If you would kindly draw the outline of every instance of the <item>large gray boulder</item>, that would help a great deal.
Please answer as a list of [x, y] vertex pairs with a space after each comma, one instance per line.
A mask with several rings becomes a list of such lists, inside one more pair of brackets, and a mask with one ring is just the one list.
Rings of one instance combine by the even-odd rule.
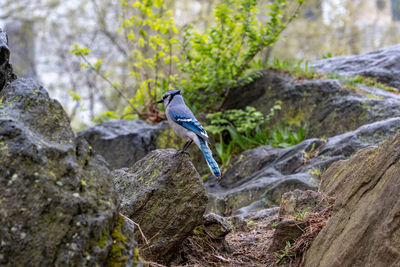
[[[87, 140], [95, 152], [103, 156], [110, 165], [112, 169], [117, 169], [131, 166], [150, 152], [156, 149], [164, 149], [168, 148], [181, 149], [186, 141], [186, 140], [177, 136], [169, 126], [167, 122], [162, 122], [158, 124], [151, 124], [139, 119], [135, 120], [122, 120], [112, 119], [87, 130], [78, 133], [78, 136]], [[187, 149], [198, 172], [202, 174], [209, 174], [209, 169], [200, 150], [194, 145]]]
[[[94, 155], [85, 140], [76, 140], [66, 113], [58, 102], [50, 98], [44, 87], [32, 80], [18, 79], [0, 91], [0, 265], [5, 266], [103, 266], [108, 262], [109, 256], [115, 252], [122, 252], [126, 245], [115, 246], [123, 234], [119, 230], [118, 209], [119, 203], [118, 196], [112, 185], [112, 178], [107, 165], [102, 158]], [[112, 262], [123, 262], [122, 258], [114, 257]], [[129, 245], [134, 246], [133, 240]]]
[[322, 73], [334, 73], [341, 76], [352, 77], [359, 75], [367, 77], [375, 77], [381, 82], [396, 88], [400, 88], [400, 78], [398, 74], [400, 73], [400, 44], [373, 51], [365, 54], [357, 55], [336, 57], [320, 60], [312, 64], [311, 67]]
[[149, 243], [142, 239], [141, 233], [137, 233], [137, 238], [142, 241], [142, 251], [147, 258], [163, 263], [167, 263], [173, 258], [185, 239], [190, 235], [195, 227], [202, 223], [203, 217], [207, 203], [207, 197], [204, 186], [188, 155], [184, 154], [175, 155], [176, 150], [169, 149], [167, 150], [155, 150], [136, 163], [132, 167], [113, 171], [115, 186], [121, 198], [121, 212], [135, 222], [139, 224]]
[[307, 190], [316, 190], [319, 183], [318, 176], [334, 162], [348, 158], [362, 148], [376, 145], [395, 134], [400, 128], [400, 118], [393, 118], [361, 126], [356, 130], [326, 139], [308, 139], [295, 146], [281, 149], [268, 146], [262, 146], [244, 152], [233, 160], [232, 167], [224, 175], [222, 180], [217, 184], [212, 178], [206, 181], [207, 189], [210, 195], [210, 200], [208, 209], [219, 214], [228, 215], [235, 215], [243, 217], [249, 217], [249, 213], [255, 213], [261, 210], [279, 205], [282, 194], [296, 189]]
[[343, 80], [337, 79], [300, 80], [289, 75], [284, 75], [272, 70], [264, 70], [261, 77], [250, 83], [233, 89], [225, 104], [224, 109], [242, 109], [248, 106], [253, 106], [267, 115], [277, 100], [282, 101], [281, 109], [270, 123], [271, 126], [285, 124], [304, 125], [308, 126], [307, 138], [322, 137], [330, 137], [355, 130], [361, 126], [377, 121], [400, 116], [400, 97], [380, 89], [359, 85], [359, 90], [355, 92], [345, 88]]
[[170, 131], [168, 124], [164, 122], [156, 125], [150, 124], [142, 120], [121, 120], [113, 119], [104, 122], [94, 127], [82, 132], [78, 133], [78, 136], [85, 138], [96, 152], [103, 156], [113, 169], [115, 169], [132, 166], [132, 165], [151, 151], [157, 148], [168, 148], [166, 147], [176, 148], [183, 146], [184, 142]]
[[400, 191], [399, 181], [400, 173], [400, 133], [397, 133], [394, 137], [390, 138], [378, 147], [372, 147], [361, 150], [349, 159], [336, 162], [323, 174], [320, 189], [322, 193], [337, 198], [331, 216], [324, 228], [319, 233], [306, 254], [304, 265], [309, 267], [320, 266], [328, 267], [335, 266], [400, 266], [400, 203], [399, 199]]

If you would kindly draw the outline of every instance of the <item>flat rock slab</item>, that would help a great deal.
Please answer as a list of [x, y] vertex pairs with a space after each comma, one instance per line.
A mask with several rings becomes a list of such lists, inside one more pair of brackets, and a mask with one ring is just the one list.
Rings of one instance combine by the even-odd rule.
[[[192, 232], [194, 228], [202, 223], [207, 202], [207, 198], [204, 186], [188, 155], [183, 153], [176, 155], [176, 150], [169, 149], [167, 150], [156, 150], [150, 153], [131, 167], [113, 171], [115, 186], [120, 195], [121, 201], [121, 212], [140, 225], [143, 232], [150, 243], [150, 253], [147, 244], [143, 244], [143, 251], [148, 258], [163, 263], [168, 263], [179, 249], [183, 242]], [[138, 238], [142, 237], [137, 233]]]
[[323, 140], [324, 139], [308, 139], [295, 146], [287, 148], [276, 148], [269, 146], [262, 146], [244, 152], [233, 160], [232, 166], [224, 175], [222, 180], [218, 183], [211, 179], [206, 181], [207, 189], [210, 195], [209, 210], [224, 215], [236, 215], [247, 218], [250, 214], [263, 209], [279, 205], [282, 194], [296, 189], [307, 190], [316, 190], [320, 180], [315, 174], [322, 173], [334, 162], [348, 158], [362, 148], [376, 145], [395, 134], [400, 128], [400, 118], [391, 118], [362, 126], [354, 131], [349, 132]]
[[296, 190], [283, 194], [281, 199], [278, 218], [281, 219], [290, 216], [293, 218], [296, 217], [296, 214], [305, 214], [305, 212], [318, 212], [323, 210], [327, 205], [327, 201], [325, 201], [320, 193], [311, 190], [303, 191], [296, 189]]
[[203, 224], [204, 230], [207, 234], [207, 235], [213, 239], [224, 239], [226, 235], [230, 233], [232, 231], [232, 227], [228, 221], [223, 217], [217, 214], [213, 213], [210, 213], [203, 216]]

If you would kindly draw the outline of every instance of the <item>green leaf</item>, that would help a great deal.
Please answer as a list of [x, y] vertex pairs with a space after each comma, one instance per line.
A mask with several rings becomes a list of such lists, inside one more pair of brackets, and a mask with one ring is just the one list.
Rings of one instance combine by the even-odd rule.
[[71, 94], [72, 100], [80, 100], [82, 99], [80, 95], [76, 92], [69, 90], [67, 92], [70, 96]]

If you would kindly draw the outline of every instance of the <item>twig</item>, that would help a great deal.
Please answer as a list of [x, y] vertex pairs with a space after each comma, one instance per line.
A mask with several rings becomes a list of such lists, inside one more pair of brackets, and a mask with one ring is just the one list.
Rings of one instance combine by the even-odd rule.
[[100, 77], [105, 81], [121, 96], [135, 112], [136, 113], [140, 115], [141, 114], [132, 104], [126, 96], [122, 93], [120, 89], [113, 84], [110, 80], [103, 75], [99, 73], [99, 72], [89, 61], [84, 55], [80, 55], [81, 57], [90, 68], [93, 71]]
[[142, 237], [146, 244], [151, 257], [152, 259], [153, 257], [152, 252], [150, 248], [150, 245], [146, 237], [141, 229], [140, 225], [132, 220], [121, 213], [119, 213], [123, 218], [129, 221], [135, 225], [136, 226], [137, 226], [140, 232]]
[[152, 266], [157, 267], [164, 267], [166, 266], [155, 262], [149, 261], [144, 261], [145, 266], [154, 267]]

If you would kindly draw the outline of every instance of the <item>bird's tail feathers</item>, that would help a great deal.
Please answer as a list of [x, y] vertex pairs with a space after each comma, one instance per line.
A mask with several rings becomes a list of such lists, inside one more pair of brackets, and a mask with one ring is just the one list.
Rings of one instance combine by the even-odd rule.
[[204, 140], [200, 137], [198, 137], [200, 145], [200, 148], [212, 173], [217, 177], [220, 177], [221, 175], [220, 169], [219, 169], [218, 165], [214, 159], [211, 151], [207, 144], [207, 141]]

